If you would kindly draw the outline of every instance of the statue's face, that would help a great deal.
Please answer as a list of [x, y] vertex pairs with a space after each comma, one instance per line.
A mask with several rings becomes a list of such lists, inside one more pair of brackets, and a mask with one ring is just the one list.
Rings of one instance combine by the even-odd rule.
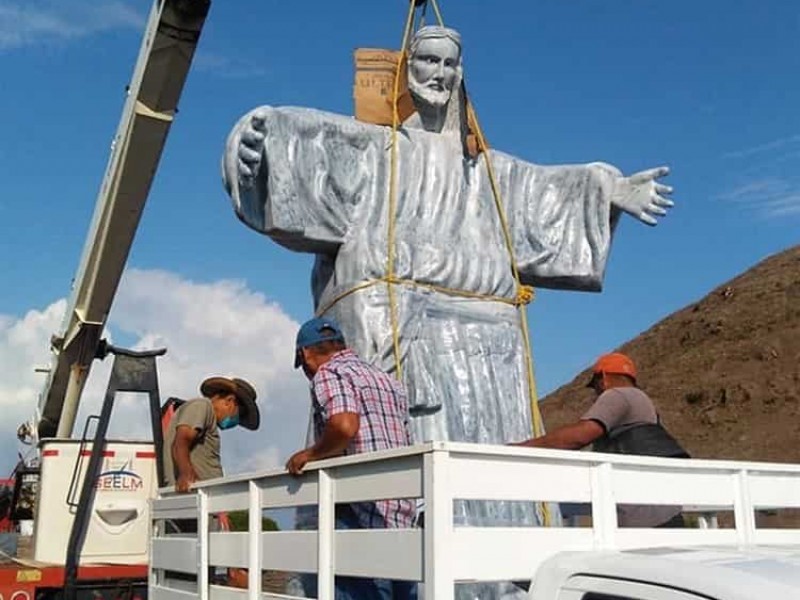
[[438, 107], [446, 105], [459, 78], [460, 49], [452, 40], [442, 37], [424, 39], [418, 44], [409, 60], [409, 87], [413, 94], [422, 100]]

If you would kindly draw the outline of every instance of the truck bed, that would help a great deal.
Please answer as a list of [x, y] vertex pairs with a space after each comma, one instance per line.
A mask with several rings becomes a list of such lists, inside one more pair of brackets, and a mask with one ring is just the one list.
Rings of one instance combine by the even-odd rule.
[[[199, 537], [158, 534], [152, 540], [150, 600], [176, 600], [176, 595], [164, 571], [177, 571], [198, 579], [197, 593], [180, 592], [180, 600], [205, 600], [208, 594], [228, 600], [246, 597], [248, 591], [209, 586], [208, 568], [223, 565], [250, 569], [249, 591], [254, 599], [262, 590], [261, 570], [317, 573], [321, 598], [332, 598], [334, 576], [342, 575], [410, 580], [424, 583], [426, 598], [452, 600], [457, 584], [487, 581], [537, 581], [537, 572], [554, 557], [566, 552], [599, 553], [624, 552], [709, 547], [740, 549], [767, 547], [795, 550], [800, 536], [798, 527], [779, 529], [759, 525], [758, 511], [800, 507], [800, 465], [661, 458], [436, 442], [408, 448], [310, 463], [301, 479], [276, 470], [230, 477], [199, 483], [196, 494], [178, 496], [165, 489], [154, 502], [151, 516], [157, 528], [167, 519], [193, 519], [198, 521]], [[556, 517], [547, 526], [471, 527], [453, 523], [453, 500], [495, 500], [546, 503], [556, 512], [562, 502], [587, 506], [591, 521], [580, 527], [567, 527]], [[336, 530], [332, 527], [335, 503], [415, 497], [425, 509], [424, 528], [381, 530]], [[729, 513], [733, 527], [713, 528], [713, 519], [696, 522], [707, 527], [672, 529], [620, 527], [617, 521], [618, 504], [678, 506], [701, 515]], [[317, 530], [261, 532], [262, 510], [312, 506], [319, 514]], [[214, 512], [249, 510], [250, 532], [208, 532], [208, 520]], [[262, 598], [288, 598], [267, 593]]]

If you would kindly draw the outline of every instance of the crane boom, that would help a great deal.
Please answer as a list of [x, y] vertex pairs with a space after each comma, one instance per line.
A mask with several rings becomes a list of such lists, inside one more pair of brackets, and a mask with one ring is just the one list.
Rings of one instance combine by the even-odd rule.
[[210, 5], [210, 0], [154, 0], [118, 129], [112, 145], [111, 153], [60, 333], [51, 340], [52, 359], [47, 381], [39, 399], [38, 438], [71, 436], [82, 391], [98, 349], [106, 322], [161, 155]]

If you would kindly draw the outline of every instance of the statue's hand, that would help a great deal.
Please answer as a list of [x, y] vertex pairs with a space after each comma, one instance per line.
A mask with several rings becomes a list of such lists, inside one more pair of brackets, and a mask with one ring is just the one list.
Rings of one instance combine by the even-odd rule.
[[653, 226], [657, 224], [656, 217], [667, 215], [667, 209], [675, 204], [665, 196], [671, 194], [673, 189], [669, 186], [658, 183], [657, 180], [669, 174], [669, 168], [664, 166], [639, 172], [627, 177], [623, 177], [618, 180], [611, 199], [613, 205], [636, 218], [646, 224]]
[[237, 173], [239, 184], [243, 187], [248, 188], [252, 187], [260, 166], [264, 138], [266, 134], [265, 117], [260, 111], [254, 111], [243, 124], [237, 133], [239, 138], [237, 148]]

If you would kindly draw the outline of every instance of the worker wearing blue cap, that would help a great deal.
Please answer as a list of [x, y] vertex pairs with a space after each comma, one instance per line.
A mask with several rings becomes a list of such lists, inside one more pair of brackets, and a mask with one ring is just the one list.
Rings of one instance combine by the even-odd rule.
[[[292, 455], [285, 466], [292, 475], [300, 475], [308, 462], [341, 455], [351, 455], [407, 446], [411, 443], [407, 394], [402, 383], [361, 359], [346, 346], [344, 334], [338, 324], [329, 317], [317, 317], [303, 324], [297, 335], [295, 353], [295, 368], [301, 367], [310, 381], [313, 410], [314, 444]], [[399, 528], [412, 526], [415, 513], [414, 503], [409, 500], [388, 499], [379, 501], [336, 505], [336, 528], [358, 529], [367, 528]], [[410, 582], [336, 577], [336, 599], [387, 598], [410, 600], [416, 599], [416, 584]], [[305, 577], [303, 583], [307, 594], [316, 597], [316, 583], [313, 577]]]
[[322, 317], [316, 317], [304, 323], [298, 332], [296, 340], [296, 344], [295, 369], [304, 365], [303, 358], [302, 349], [317, 345], [321, 342], [327, 341], [340, 342], [344, 345], [344, 336], [338, 325], [333, 319]]

